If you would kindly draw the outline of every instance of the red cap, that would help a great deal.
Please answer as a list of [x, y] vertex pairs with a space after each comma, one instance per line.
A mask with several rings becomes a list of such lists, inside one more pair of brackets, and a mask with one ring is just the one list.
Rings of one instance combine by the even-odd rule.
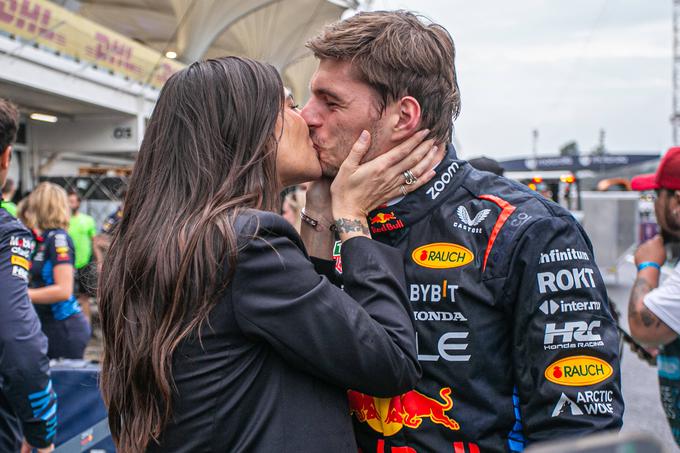
[[663, 188], [673, 190], [680, 190], [680, 147], [675, 147], [669, 149], [662, 159], [657, 169], [656, 173], [636, 176], [631, 181], [632, 189], [636, 191], [643, 191]]

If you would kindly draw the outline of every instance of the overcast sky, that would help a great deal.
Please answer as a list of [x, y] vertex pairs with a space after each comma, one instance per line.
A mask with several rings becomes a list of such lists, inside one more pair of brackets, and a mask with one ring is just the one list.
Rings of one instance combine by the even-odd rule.
[[672, 143], [669, 119], [672, 109], [672, 0], [522, 0], [510, 2], [502, 0], [374, 0], [373, 9], [408, 9], [417, 11], [446, 27], [453, 36], [457, 51], [456, 65], [462, 96], [462, 114], [456, 122], [456, 134], [462, 156], [468, 158], [484, 154], [502, 159], [532, 154], [532, 129], [539, 130], [538, 155], [554, 155], [564, 143], [575, 139], [584, 153], [597, 146], [600, 127], [606, 131], [605, 146], [612, 152], [664, 151]]

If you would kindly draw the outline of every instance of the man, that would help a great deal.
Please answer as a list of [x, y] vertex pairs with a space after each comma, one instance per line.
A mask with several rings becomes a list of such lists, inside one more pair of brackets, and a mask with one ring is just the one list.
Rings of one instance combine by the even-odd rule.
[[655, 174], [636, 176], [631, 182], [633, 190], [645, 191], [656, 190], [655, 210], [656, 218], [661, 234], [641, 244], [635, 254], [635, 262], [638, 271], [629, 302], [628, 319], [632, 336], [641, 342], [653, 347], [663, 346], [657, 361], [662, 401], [676, 441], [680, 446], [680, 417], [675, 416], [680, 400], [680, 342], [677, 337], [680, 332], [680, 267], [676, 266], [669, 277], [660, 284], [661, 268], [666, 261], [665, 242], [680, 242], [680, 148], [670, 148], [663, 157]]
[[2, 197], [0, 200], [0, 206], [4, 209], [11, 215], [16, 218], [17, 207], [12, 201], [16, 192], [16, 185], [12, 179], [8, 178], [2, 188]]
[[[306, 119], [326, 177], [332, 178], [363, 128], [371, 132], [372, 144], [367, 158], [374, 158], [426, 127], [437, 143], [440, 161], [434, 178], [423, 187], [367, 215], [373, 238], [402, 250], [424, 379], [411, 392], [389, 400], [348, 391], [353, 416], [357, 441], [363, 453], [521, 451], [525, 443], [586, 434], [620, 427], [623, 413], [616, 328], [587, 235], [569, 212], [533, 193], [529, 189], [458, 160], [451, 144], [452, 120], [459, 112], [460, 98], [454, 65], [454, 45], [447, 31], [435, 24], [424, 24], [410, 12], [365, 12], [329, 26], [308, 44], [320, 63], [311, 81], [311, 97], [301, 114]], [[326, 182], [314, 182], [308, 191], [302, 232], [311, 255], [329, 258], [330, 233], [319, 227], [331, 220]], [[413, 183], [412, 175], [405, 171], [401, 184]], [[337, 257], [335, 267], [340, 272], [343, 265]]]
[[481, 157], [469, 160], [468, 163], [474, 168], [478, 170], [490, 172], [503, 177], [504, 169], [497, 160], [483, 156]]
[[81, 204], [81, 199], [79, 194], [71, 189], [68, 194], [68, 200], [71, 211], [71, 215], [68, 233], [74, 242], [75, 260], [74, 266], [76, 271], [76, 291], [78, 302], [82, 308], [85, 316], [90, 322], [90, 297], [94, 297], [95, 280], [96, 270], [92, 269], [90, 265], [92, 258], [92, 243], [93, 239], [96, 235], [96, 224], [94, 219], [90, 216], [79, 211]]
[[[52, 451], [57, 428], [56, 407], [56, 393], [52, 390], [47, 355], [47, 340], [41, 330], [40, 323], [28, 297], [28, 273], [34, 242], [30, 233], [22, 224], [4, 210], [0, 210], [0, 299], [0, 452], [29, 452], [36, 447], [39, 453]], [[4, 183], [8, 172], [12, 148], [11, 144], [15, 138], [18, 125], [18, 112], [12, 104], [0, 99], [0, 186]]]
[[[102, 225], [100, 234], [96, 235], [93, 240], [93, 251], [97, 265], [97, 273], [101, 272], [103, 261], [111, 243], [112, 236], [122, 217], [123, 213], [123, 203], [122, 201], [116, 210], [106, 217]], [[121, 194], [121, 199], [124, 201], [127, 191], [125, 188]]]

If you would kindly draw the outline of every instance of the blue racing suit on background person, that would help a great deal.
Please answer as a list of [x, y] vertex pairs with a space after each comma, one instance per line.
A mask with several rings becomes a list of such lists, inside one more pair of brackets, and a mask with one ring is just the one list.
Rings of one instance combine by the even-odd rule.
[[[82, 359], [86, 347], [91, 335], [90, 327], [75, 296], [72, 293], [68, 299], [54, 303], [33, 305], [41, 321], [43, 332], [47, 335], [49, 342], [48, 357], [53, 358]], [[42, 237], [38, 238], [37, 250], [33, 257], [33, 261], [30, 273], [31, 277], [30, 288], [40, 288], [54, 284], [53, 270], [56, 266], [64, 264], [74, 265], [74, 248], [71, 238], [64, 229], [53, 229], [43, 232]]]
[[41, 329], [41, 325], [28, 297], [27, 291], [31, 254], [34, 248], [34, 242], [30, 233], [23, 225], [4, 210], [0, 210], [0, 452], [18, 452], [24, 437], [32, 447], [45, 448], [54, 442], [57, 426], [57, 399], [50, 379], [47, 352], [47, 340]]
[[[350, 410], [354, 418], [357, 441], [362, 453], [468, 453], [521, 451], [530, 443], [621, 428], [624, 404], [620, 388], [619, 340], [603, 281], [593, 257], [592, 246], [583, 229], [569, 212], [516, 182], [472, 168], [467, 162], [458, 160], [451, 145], [430, 182], [404, 198], [370, 213], [369, 225], [373, 239], [401, 250], [417, 336], [418, 357], [424, 374], [414, 390], [396, 398], [377, 398], [349, 390]], [[335, 268], [342, 270], [339, 257]]]

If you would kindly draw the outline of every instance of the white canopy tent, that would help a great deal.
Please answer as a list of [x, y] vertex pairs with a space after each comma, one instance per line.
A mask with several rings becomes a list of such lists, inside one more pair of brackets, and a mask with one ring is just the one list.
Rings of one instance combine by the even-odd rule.
[[359, 0], [249, 0], [79, 0], [69, 4], [77, 13], [97, 22], [164, 53], [169, 51], [176, 52], [180, 61], [190, 63], [199, 59], [228, 55], [245, 56], [269, 62], [279, 70], [286, 84], [297, 98], [302, 100], [307, 97], [307, 86], [316, 63], [303, 44], [326, 24], [338, 20], [346, 10], [359, 7]]

